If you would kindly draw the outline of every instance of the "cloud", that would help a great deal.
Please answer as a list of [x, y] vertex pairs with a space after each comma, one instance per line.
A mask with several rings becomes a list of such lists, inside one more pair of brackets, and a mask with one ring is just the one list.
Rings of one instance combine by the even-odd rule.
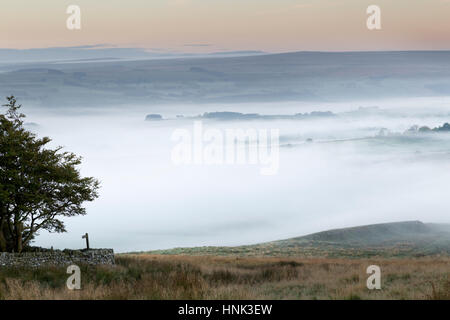
[[57, 48], [74, 49], [89, 49], [102, 48], [111, 47], [115, 47], [114, 45], [106, 44], [95, 44], [93, 45], [83, 45], [79, 46], [63, 47], [59, 47]]
[[185, 44], [182, 46], [189, 47], [209, 47], [213, 45], [211, 44]]
[[70, 60], [84, 59], [127, 58], [147, 58], [151, 56], [145, 49], [139, 48], [121, 48], [105, 44], [94, 44], [92, 45], [85, 45], [69, 47], [53, 47], [43, 48], [21, 49], [4, 49], [0, 48], [0, 59], [3, 62], [30, 62], [47, 61]]

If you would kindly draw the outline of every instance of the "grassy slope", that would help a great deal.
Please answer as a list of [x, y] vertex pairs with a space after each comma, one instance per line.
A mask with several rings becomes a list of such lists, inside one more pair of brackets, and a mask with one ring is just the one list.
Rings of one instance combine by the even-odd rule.
[[[26, 268], [0, 268], [0, 300], [5, 299], [440, 299], [450, 299], [450, 289], [449, 256], [411, 257], [422, 252], [440, 252], [435, 248], [449, 248], [449, 226], [428, 224], [416, 222], [375, 225], [326, 231], [302, 237], [251, 246], [231, 248], [193, 248], [165, 251], [166, 255], [138, 254], [118, 254], [115, 266], [93, 266], [81, 265], [82, 277], [82, 291], [68, 291], [65, 284], [68, 276], [64, 267]], [[367, 290], [367, 267], [374, 264], [380, 266], [382, 273], [382, 290]], [[314, 255], [352, 257], [360, 259], [332, 258], [310, 258]], [[387, 259], [381, 256], [402, 256], [402, 259]], [[264, 257], [239, 257], [235, 255], [259, 255]], [[292, 257], [268, 257], [272, 255], [289, 255]], [[196, 254], [199, 256], [175, 255], [182, 254]], [[225, 258], [217, 255], [233, 255]]]
[[[361, 259], [336, 259], [266, 258], [209, 257], [138, 255], [118, 255], [116, 266], [81, 266], [82, 276], [82, 291], [70, 291], [64, 286], [68, 276], [64, 267], [49, 267], [37, 269], [0, 268], [0, 299], [243, 299], [450, 299], [449, 258]], [[366, 268], [373, 264], [379, 265], [382, 270], [382, 290], [368, 290], [366, 286], [367, 275]]]
[[380, 224], [325, 231], [301, 237], [253, 245], [233, 247], [213, 247], [179, 248], [154, 251], [150, 253], [159, 254], [217, 255], [225, 256], [229, 255], [248, 256], [288, 256], [311, 257], [315, 256], [330, 257], [353, 257], [357, 258], [377, 256], [388, 257], [418, 257], [428, 255], [450, 255], [450, 226], [442, 224], [427, 224], [417, 221], [404, 222]]

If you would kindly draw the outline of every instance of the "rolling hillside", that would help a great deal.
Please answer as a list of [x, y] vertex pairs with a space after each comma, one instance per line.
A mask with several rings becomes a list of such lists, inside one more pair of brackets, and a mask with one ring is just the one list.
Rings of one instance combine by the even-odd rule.
[[156, 104], [182, 104], [300, 101], [316, 102], [357, 100], [374, 98], [444, 96], [450, 94], [450, 52], [444, 51], [417, 52], [348, 52], [336, 53], [314, 52], [298, 52], [235, 57], [208, 57], [129, 61], [113, 58], [109, 61], [48, 62], [13, 64], [0, 67], [0, 95], [14, 94], [23, 101], [47, 107], [74, 106], [100, 106], [137, 104], [148, 106]]
[[429, 255], [450, 255], [450, 225], [442, 224], [426, 224], [419, 221], [402, 222], [379, 224], [332, 230], [312, 234], [300, 237], [253, 245], [233, 247], [213, 247], [179, 248], [168, 250], [153, 251], [150, 253], [159, 254], [215, 255], [262, 256], [288, 256], [311, 257], [370, 257], [374, 256], [391, 257], [406, 257], [410, 256], [417, 257]]

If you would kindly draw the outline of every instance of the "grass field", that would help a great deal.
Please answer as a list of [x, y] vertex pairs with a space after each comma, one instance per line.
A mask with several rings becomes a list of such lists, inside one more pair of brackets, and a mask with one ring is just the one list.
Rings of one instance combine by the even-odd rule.
[[[153, 255], [144, 254], [140, 255], [118, 255], [115, 266], [81, 266], [82, 276], [82, 290], [72, 292], [65, 287], [67, 276], [65, 268], [51, 267], [36, 269], [0, 268], [0, 299], [450, 299], [450, 258], [446, 257], [379, 259], [344, 259], [316, 258], [234, 257]], [[382, 273], [382, 290], [368, 290], [366, 286], [367, 275], [366, 268], [373, 264], [380, 266]]]

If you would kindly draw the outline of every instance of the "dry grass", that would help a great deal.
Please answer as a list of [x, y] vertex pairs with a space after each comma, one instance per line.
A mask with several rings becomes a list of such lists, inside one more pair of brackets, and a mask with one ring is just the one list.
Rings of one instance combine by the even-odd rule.
[[[258, 258], [195, 256], [122, 255], [117, 258], [117, 265], [113, 267], [101, 266], [96, 267], [82, 266], [82, 291], [70, 291], [66, 289], [65, 282], [68, 276], [63, 268], [19, 269], [0, 269], [0, 299], [450, 299], [450, 259], [446, 257], [403, 259], [334, 259]], [[382, 290], [367, 290], [366, 285], [367, 275], [364, 270], [371, 264], [379, 265], [382, 270]]]

